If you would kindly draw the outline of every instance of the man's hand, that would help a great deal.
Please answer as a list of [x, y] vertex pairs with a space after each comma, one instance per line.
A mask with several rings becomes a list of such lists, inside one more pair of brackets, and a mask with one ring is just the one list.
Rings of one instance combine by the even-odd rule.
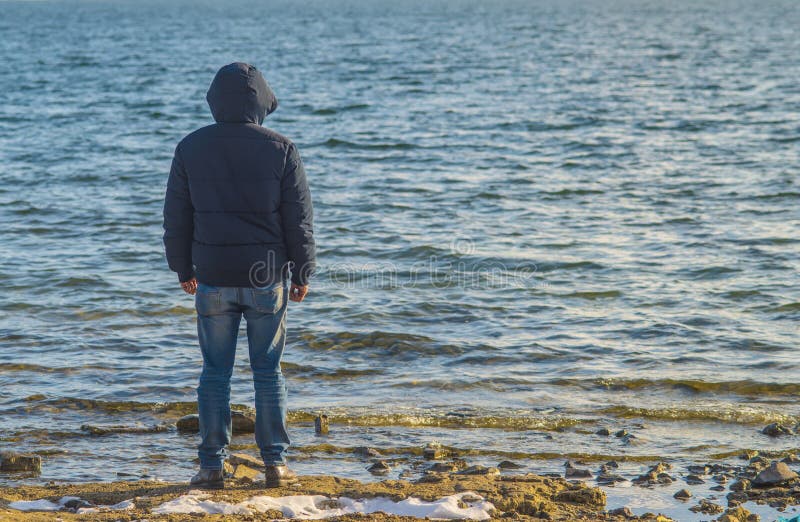
[[194, 295], [196, 294], [197, 286], [197, 278], [193, 278], [185, 282], [180, 283], [182, 288], [187, 294]]
[[291, 301], [298, 302], [302, 302], [308, 292], [308, 285], [304, 286], [297, 285], [293, 283], [291, 284], [290, 293], [289, 297]]

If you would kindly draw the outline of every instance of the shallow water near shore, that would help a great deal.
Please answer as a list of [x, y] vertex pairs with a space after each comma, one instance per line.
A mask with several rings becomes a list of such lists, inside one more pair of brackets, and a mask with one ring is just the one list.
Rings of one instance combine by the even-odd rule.
[[[182, 294], [164, 260], [160, 241], [162, 200], [173, 147], [183, 135], [212, 121], [203, 95], [219, 64], [248, 60], [264, 71], [282, 105], [265, 123], [296, 140], [306, 163], [315, 202], [320, 272], [305, 303], [291, 306], [284, 368], [290, 388], [292, 459], [299, 472], [370, 479], [369, 462], [351, 449], [372, 446], [399, 460], [391, 474], [421, 469], [420, 448], [434, 439], [485, 465], [512, 458], [528, 471], [561, 473], [567, 457], [597, 465], [616, 459], [629, 479], [661, 459], [673, 462], [681, 474], [690, 463], [735, 462], [745, 449], [789, 453], [800, 449], [800, 436], [770, 437], [759, 432], [772, 421], [794, 426], [800, 419], [797, 344], [800, 315], [800, 165], [799, 8], [792, 2], [688, 2], [583, 1], [394, 3], [357, 1], [264, 4], [255, 2], [121, 2], [3, 2], [0, 20], [0, 166], [0, 448], [37, 452], [45, 458], [42, 476], [0, 475], [1, 484], [153, 478], [178, 481], [191, 475], [196, 437], [159, 428], [192, 411], [200, 365], [191, 298]], [[649, 489], [622, 485], [607, 488], [610, 506], [676, 513], [679, 520], [702, 519], [671, 498], [672, 486]], [[246, 342], [241, 338], [232, 401], [252, 404]], [[331, 434], [315, 437], [311, 420], [320, 411], [331, 416]], [[86, 426], [126, 426], [130, 432], [96, 436]], [[237, 436], [234, 444], [250, 452], [251, 436]], [[695, 495], [719, 495], [699, 486]]]

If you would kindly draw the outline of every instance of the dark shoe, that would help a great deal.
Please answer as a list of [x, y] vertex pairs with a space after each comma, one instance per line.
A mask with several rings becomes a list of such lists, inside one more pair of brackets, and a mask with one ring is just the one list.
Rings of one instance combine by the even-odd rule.
[[285, 465], [267, 465], [265, 468], [265, 477], [266, 487], [272, 488], [285, 486], [294, 482], [297, 480], [297, 474], [291, 470]]
[[190, 485], [196, 487], [204, 489], [220, 489], [224, 488], [224, 473], [222, 469], [217, 470], [213, 469], [201, 469], [198, 473], [191, 478]]

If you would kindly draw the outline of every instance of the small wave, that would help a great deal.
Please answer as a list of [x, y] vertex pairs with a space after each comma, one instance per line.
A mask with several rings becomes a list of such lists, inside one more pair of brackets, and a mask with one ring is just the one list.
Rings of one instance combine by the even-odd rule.
[[792, 302], [794, 303], [789, 303], [772, 308], [767, 311], [774, 312], [783, 312], [800, 311], [800, 302]]
[[100, 436], [114, 434], [140, 434], [161, 433], [172, 430], [172, 426], [166, 424], [162, 424], [149, 426], [128, 426], [120, 425], [104, 426], [85, 424], [81, 426], [81, 430], [91, 435]]
[[610, 290], [608, 291], [597, 291], [593, 292], [589, 291], [583, 292], [576, 292], [568, 294], [562, 294], [558, 297], [567, 298], [577, 298], [590, 300], [614, 298], [623, 296], [621, 292], [616, 290]]
[[369, 369], [325, 368], [288, 362], [281, 362], [282, 372], [293, 379], [322, 380], [338, 380], [366, 376], [383, 374], [382, 370], [375, 368]]
[[596, 379], [558, 379], [547, 381], [547, 384], [555, 386], [572, 386], [587, 390], [596, 389], [606, 389], [611, 391], [640, 390], [671, 390], [686, 391], [698, 394], [731, 394], [751, 396], [780, 396], [787, 395], [792, 396], [800, 394], [800, 383], [782, 383], [762, 382], [750, 380], [730, 381], [706, 381], [695, 379], [634, 379], [598, 378]]
[[370, 150], [408, 150], [417, 148], [417, 145], [406, 143], [358, 143], [332, 138], [331, 138], [316, 146], [320, 146], [332, 148], [344, 148]]
[[795, 417], [781, 413], [759, 410], [741, 405], [737, 406], [722, 406], [712, 409], [660, 408], [653, 409], [616, 405], [604, 408], [600, 411], [605, 414], [611, 415], [621, 418], [643, 418], [655, 420], [676, 421], [710, 421], [734, 424], [757, 425], [778, 422], [794, 424], [798, 421]]
[[[372, 427], [387, 426], [421, 427], [462, 428], [487, 428], [520, 431], [532, 430], [555, 431], [585, 423], [593, 423], [593, 420], [575, 418], [557, 415], [531, 415], [527, 414], [495, 416], [491, 415], [477, 415], [473, 416], [458, 414], [454, 412], [441, 413], [427, 412], [399, 413], [364, 413], [330, 412], [326, 413], [329, 423], [356, 426], [368, 426]], [[294, 411], [289, 413], [288, 418], [289, 422], [304, 423], [312, 423], [318, 414], [306, 411]]]

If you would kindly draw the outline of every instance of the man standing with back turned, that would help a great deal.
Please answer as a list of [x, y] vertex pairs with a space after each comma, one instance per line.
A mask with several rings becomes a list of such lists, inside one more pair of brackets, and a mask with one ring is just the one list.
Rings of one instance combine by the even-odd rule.
[[[230, 384], [241, 317], [246, 319], [250, 363], [254, 377], [256, 420], [255, 438], [265, 465], [266, 487], [281, 487], [297, 477], [285, 464], [285, 453], [290, 443], [286, 428], [286, 387], [279, 363], [285, 344], [287, 299], [298, 302], [304, 299], [315, 264], [312, 203], [304, 169], [295, 145], [288, 139], [261, 126], [265, 117], [277, 108], [277, 100], [261, 73], [254, 66], [237, 62], [219, 69], [206, 96], [215, 122], [188, 135], [177, 145], [168, 181], [164, 209], [164, 241], [169, 268], [177, 273], [183, 290], [195, 296], [198, 335], [204, 363], [197, 390], [201, 443], [198, 448], [201, 469], [190, 481], [194, 487], [223, 488], [223, 465], [231, 435]], [[287, 280], [291, 271], [291, 290], [287, 290]]]

